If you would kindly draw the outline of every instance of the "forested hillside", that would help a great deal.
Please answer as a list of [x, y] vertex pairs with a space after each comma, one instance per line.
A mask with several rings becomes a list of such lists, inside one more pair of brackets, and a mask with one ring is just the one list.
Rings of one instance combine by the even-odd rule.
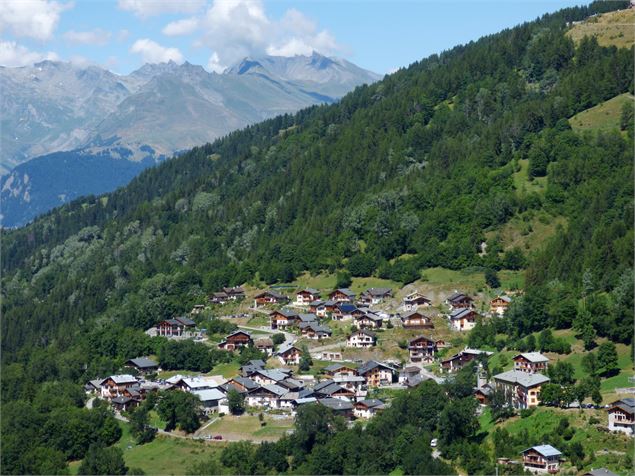
[[[223, 285], [285, 282], [304, 271], [348, 271], [357, 276], [375, 275], [406, 283], [416, 280], [427, 267], [527, 270], [527, 290], [505, 321], [509, 334], [519, 338], [546, 327], [577, 329], [591, 348], [597, 335], [631, 344], [633, 312], [633, 132], [632, 114], [624, 113], [623, 131], [579, 133], [572, 131], [567, 119], [608, 99], [633, 90], [633, 50], [604, 47], [586, 37], [577, 46], [565, 34], [567, 24], [595, 13], [625, 7], [617, 2], [597, 2], [588, 7], [571, 8], [430, 57], [401, 70], [372, 85], [358, 88], [335, 105], [317, 107], [269, 120], [203, 146], [141, 174], [126, 187], [104, 196], [81, 199], [55, 210], [22, 229], [4, 233], [2, 244], [2, 399], [26, 406], [39, 402], [44, 381], [77, 383], [116, 368], [122, 360], [146, 351], [135, 332], [190, 308]], [[538, 216], [562, 222], [540, 248], [505, 246], [499, 232], [514, 219], [530, 225]], [[329, 472], [313, 455], [301, 468], [309, 472]], [[425, 467], [412, 460], [410, 472], [449, 471], [444, 465]], [[95, 337], [126, 332], [126, 346]], [[387, 461], [367, 471], [388, 472], [393, 462]], [[51, 418], [38, 406], [41, 419]], [[372, 426], [366, 433], [384, 434]]]

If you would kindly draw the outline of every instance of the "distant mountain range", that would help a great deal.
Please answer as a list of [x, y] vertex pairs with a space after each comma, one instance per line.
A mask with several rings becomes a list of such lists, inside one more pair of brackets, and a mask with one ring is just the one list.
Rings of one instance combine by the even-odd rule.
[[106, 192], [125, 184], [140, 170], [176, 153], [213, 140], [237, 129], [283, 113], [289, 113], [314, 104], [332, 103], [357, 86], [378, 80], [379, 76], [342, 59], [326, 57], [315, 53], [309, 56], [246, 58], [221, 74], [208, 72], [198, 65], [169, 63], [147, 64], [127, 76], [120, 76], [96, 66], [79, 67], [70, 63], [45, 61], [30, 67], [10, 68], [0, 67], [2, 115], [0, 172], [7, 174], [0, 179], [3, 227], [21, 226], [41, 213], [84, 194]]

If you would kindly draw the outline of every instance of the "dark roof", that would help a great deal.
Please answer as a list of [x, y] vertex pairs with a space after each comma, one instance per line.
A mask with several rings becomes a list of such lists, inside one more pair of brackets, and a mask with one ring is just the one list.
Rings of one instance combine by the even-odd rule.
[[383, 321], [382, 317], [370, 311], [366, 311], [364, 314], [355, 318], [357, 320], [361, 320], [365, 318], [367, 318], [374, 321]]
[[304, 322], [300, 323], [300, 329], [304, 330], [306, 329], [310, 329], [317, 333], [322, 332], [320, 333], [325, 333], [330, 335], [332, 333], [331, 329], [325, 326], [323, 326], [319, 324], [315, 321], [312, 321], [308, 322]]
[[269, 295], [277, 299], [286, 300], [288, 300], [288, 297], [282, 294], [272, 290], [265, 290], [255, 296], [256, 298], [264, 296]]
[[226, 336], [225, 340], [232, 336], [234, 336], [240, 334], [244, 334], [248, 336], [251, 340], [251, 334], [247, 331], [241, 330], [239, 329], [235, 331]]
[[402, 320], [407, 319], [415, 315], [417, 315], [423, 317], [427, 317], [422, 313], [418, 311], [414, 310], [409, 312], [408, 312], [400, 316]]
[[346, 295], [350, 297], [354, 297], [355, 295], [355, 293], [349, 289], [347, 288], [340, 288], [331, 292], [329, 295], [331, 295], [337, 292], [339, 292]]
[[379, 297], [387, 295], [392, 293], [392, 289], [390, 288], [370, 288], [364, 292], [363, 294], [368, 294], [372, 296], [379, 296]]
[[353, 406], [351, 402], [350, 402], [335, 398], [324, 398], [318, 400], [318, 404], [319, 403], [335, 411], [341, 411], [352, 410]]
[[359, 404], [369, 407], [367, 408], [383, 407], [385, 403], [378, 399], [365, 399], [357, 402], [357, 404]]
[[393, 371], [393, 369], [387, 365], [373, 360], [370, 360], [361, 365], [357, 370], [360, 375], [364, 374], [373, 369], [377, 367], [382, 367], [391, 371]]
[[271, 338], [263, 337], [265, 338], [260, 338], [256, 340], [254, 344], [255, 344], [256, 347], [271, 347], [273, 346], [273, 342]]
[[314, 295], [319, 294], [319, 291], [315, 289], [311, 288], [305, 288], [297, 292], [299, 293], [304, 292]]
[[112, 399], [112, 403], [119, 404], [125, 404], [130, 402], [134, 400], [133, 399], [129, 397], [125, 396], [119, 396]]
[[457, 320], [463, 318], [472, 313], [474, 313], [474, 311], [470, 309], [466, 308], [453, 309], [449, 316], [450, 320]]
[[319, 307], [325, 305], [325, 301], [319, 300], [315, 300], [310, 303], [309, 306], [314, 307]]
[[175, 320], [186, 326], [194, 326], [197, 324], [192, 319], [182, 316], [180, 317], [176, 317]]
[[146, 357], [141, 357], [139, 358], [131, 359], [127, 361], [127, 364], [129, 364], [142, 369], [158, 367], [158, 363]]
[[313, 322], [317, 321], [317, 317], [315, 314], [309, 313], [303, 313], [305, 314], [300, 314], [298, 315], [298, 319], [302, 322]]
[[252, 379], [245, 377], [236, 377], [232, 379], [232, 380], [244, 387], [248, 390], [253, 390], [259, 387], [259, 384], [252, 380]]
[[363, 334], [368, 336], [374, 339], [375, 337], [376, 339], [376, 334], [372, 332], [365, 329], [361, 329], [352, 333], [349, 337], [350, 338], [355, 335], [358, 334]]
[[463, 293], [458, 292], [454, 292], [456, 293], [451, 294], [447, 299], [448, 302], [452, 302], [466, 300], [472, 300], [472, 298]]
[[343, 303], [338, 303], [337, 306], [340, 311], [344, 313], [349, 313], [354, 311], [358, 308], [353, 304], [351, 303], [341, 302]]
[[600, 468], [596, 469], [593, 469], [585, 473], [584, 472], [584, 476], [617, 476], [617, 474], [605, 468]]
[[630, 398], [625, 398], [616, 401], [610, 404], [611, 407], [618, 407], [626, 412], [631, 414], [635, 413], [635, 398], [629, 397]]
[[288, 309], [283, 309], [279, 310], [271, 311], [270, 316], [277, 314], [281, 314], [287, 318], [293, 317], [294, 318], [299, 316], [300, 315], [296, 312], [292, 310]]
[[436, 341], [430, 337], [424, 336], [420, 335], [422, 336], [413, 337], [415, 338], [409, 340], [409, 343], [410, 345], [417, 341], [421, 339], [425, 339], [427, 341], [434, 343], [436, 343]]
[[302, 352], [302, 349], [301, 349], [292, 343], [286, 342], [279, 346], [278, 350], [275, 355], [281, 355], [293, 349], [295, 349], [301, 352]]

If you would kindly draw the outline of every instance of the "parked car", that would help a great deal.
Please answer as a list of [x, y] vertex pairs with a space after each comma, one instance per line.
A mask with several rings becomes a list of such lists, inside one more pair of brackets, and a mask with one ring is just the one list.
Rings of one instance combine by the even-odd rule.
[[221, 440], [223, 439], [222, 435], [216, 435], [212, 438], [215, 440]]
[[438, 444], [438, 440], [439, 439], [436, 438], [432, 439], [430, 445], [432, 448], [436, 448]]

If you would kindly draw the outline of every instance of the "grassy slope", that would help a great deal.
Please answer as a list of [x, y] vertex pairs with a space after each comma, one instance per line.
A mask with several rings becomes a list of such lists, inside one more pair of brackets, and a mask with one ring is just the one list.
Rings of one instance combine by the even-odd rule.
[[572, 27], [566, 34], [577, 43], [585, 36], [595, 36], [601, 46], [609, 46], [614, 45], [618, 47], [630, 48], [635, 42], [635, 10], [624, 10], [611, 12], [598, 16], [589, 19]]
[[581, 112], [570, 118], [569, 121], [573, 129], [581, 132], [589, 130], [610, 131], [620, 131], [620, 117], [623, 104], [630, 104], [633, 106], [634, 97], [628, 93], [624, 93], [591, 108]]

